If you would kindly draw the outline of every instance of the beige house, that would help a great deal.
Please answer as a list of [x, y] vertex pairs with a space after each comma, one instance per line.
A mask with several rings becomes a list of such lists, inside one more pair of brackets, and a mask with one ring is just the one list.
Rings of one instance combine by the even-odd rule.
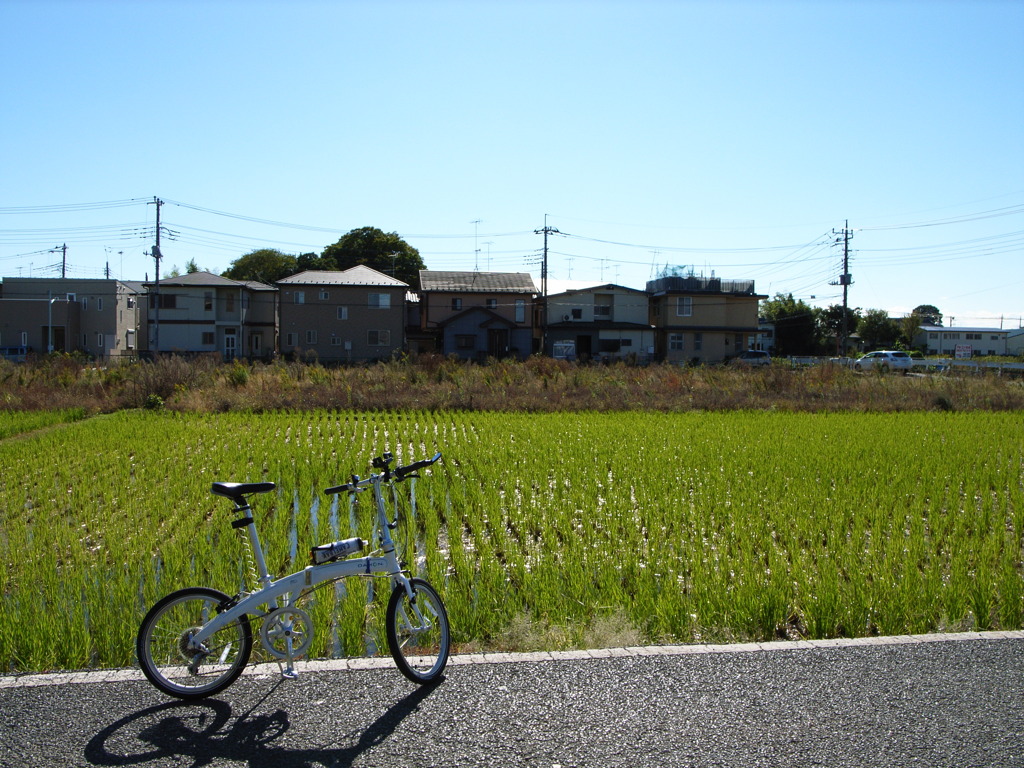
[[224, 359], [271, 357], [275, 349], [277, 330], [277, 290], [272, 286], [253, 281], [239, 281], [200, 271], [145, 284], [148, 291], [148, 346], [151, 353], [202, 354], [220, 353]]
[[759, 331], [758, 309], [760, 300], [768, 297], [756, 294], [753, 280], [725, 280], [718, 278], [668, 276], [647, 283], [647, 293], [650, 298], [650, 323], [657, 327], [656, 358], [667, 362], [701, 364], [723, 362], [757, 345]]
[[549, 295], [547, 299], [548, 323], [545, 338], [545, 354], [583, 361], [594, 359], [606, 361], [626, 360], [641, 363], [648, 362], [655, 353], [655, 329], [649, 321], [649, 303], [647, 294], [643, 291], [613, 284], [606, 284]]
[[144, 345], [144, 287], [138, 282], [107, 279], [29, 278], [8, 277], [3, 279], [0, 301], [0, 348], [5, 356], [18, 359], [30, 352], [44, 354], [48, 351], [81, 353], [102, 361], [134, 357]]
[[361, 362], [387, 359], [404, 349], [407, 284], [364, 265], [359, 265], [343, 271], [306, 271], [277, 281], [280, 293], [281, 352], [304, 359], [311, 358], [324, 362], [338, 363]]
[[522, 360], [533, 353], [535, 323], [533, 303], [537, 290], [530, 273], [473, 272], [420, 270], [418, 351], [432, 351], [465, 359], [482, 361], [488, 358], [517, 357]]

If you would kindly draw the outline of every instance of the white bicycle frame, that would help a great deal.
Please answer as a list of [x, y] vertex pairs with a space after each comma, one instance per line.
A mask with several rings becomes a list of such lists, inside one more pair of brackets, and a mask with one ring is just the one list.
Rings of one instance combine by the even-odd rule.
[[[380, 532], [381, 546], [379, 555], [349, 559], [308, 566], [301, 570], [274, 581], [269, 573], [250, 504], [243, 496], [235, 502], [234, 511], [244, 515], [234, 525], [246, 528], [257, 568], [261, 587], [258, 591], [242, 595], [232, 604], [220, 612], [193, 635], [189, 643], [190, 648], [199, 650], [204, 642], [218, 631], [247, 614], [261, 616], [268, 612], [258, 610], [262, 605], [272, 606], [271, 610], [294, 605], [304, 591], [323, 583], [351, 576], [389, 576], [395, 585], [402, 584], [411, 599], [413, 595], [408, 576], [402, 570], [390, 531], [393, 526], [388, 519], [382, 486], [393, 482], [382, 474], [375, 474], [363, 480], [355, 479], [347, 491], [351, 494], [360, 492], [367, 486], [372, 487]], [[294, 676], [290, 663], [287, 672]], [[415, 483], [415, 477], [410, 477], [410, 481]]]

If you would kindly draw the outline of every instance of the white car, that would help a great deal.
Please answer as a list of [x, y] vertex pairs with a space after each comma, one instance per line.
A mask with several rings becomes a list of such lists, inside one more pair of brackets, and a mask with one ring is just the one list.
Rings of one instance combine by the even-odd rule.
[[905, 372], [912, 370], [913, 361], [907, 352], [882, 350], [868, 353], [855, 361], [854, 367], [857, 371], [877, 369], [884, 373], [890, 370]]

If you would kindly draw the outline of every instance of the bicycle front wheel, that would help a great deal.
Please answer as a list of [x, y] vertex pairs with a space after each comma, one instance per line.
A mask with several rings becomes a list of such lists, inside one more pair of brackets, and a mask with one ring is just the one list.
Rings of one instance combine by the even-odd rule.
[[197, 699], [212, 695], [226, 688], [240, 675], [248, 661], [252, 650], [252, 634], [248, 617], [244, 614], [207, 639], [199, 648], [189, 647], [192, 636], [219, 612], [219, 606], [229, 599], [225, 593], [205, 587], [190, 587], [169, 594], [152, 607], [141, 624], [136, 643], [137, 656], [143, 673], [154, 686], [168, 695], [183, 699]]
[[398, 584], [393, 591], [388, 604], [386, 616], [387, 641], [394, 660], [400, 671], [409, 679], [417, 683], [426, 683], [439, 679], [447, 663], [450, 646], [450, 633], [448, 617], [440, 596], [427, 581], [414, 577], [409, 581], [413, 596], [411, 600], [403, 584]]

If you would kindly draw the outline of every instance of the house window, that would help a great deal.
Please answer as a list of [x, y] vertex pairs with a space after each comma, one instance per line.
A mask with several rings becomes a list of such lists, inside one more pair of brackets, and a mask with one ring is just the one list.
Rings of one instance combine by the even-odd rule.
[[88, 297], [83, 297], [81, 301], [82, 309], [84, 311], [88, 310], [88, 303], [89, 305]]
[[135, 330], [128, 330], [126, 333], [126, 345], [127, 349], [135, 349]]
[[83, 334], [82, 340], [82, 344], [83, 348], [88, 348], [88, 336], [87, 334]]
[[348, 307], [343, 305], [337, 307], [337, 320], [348, 320]]
[[298, 334], [294, 332], [290, 332], [286, 334], [286, 346], [290, 348], [296, 347], [298, 343]]
[[678, 296], [676, 302], [676, 315], [680, 317], [687, 317], [692, 316], [692, 297], [688, 296]]
[[367, 342], [369, 346], [386, 346], [390, 345], [390, 330], [369, 330], [367, 333]]
[[614, 353], [619, 351], [620, 347], [620, 339], [601, 339], [599, 342], [599, 351], [605, 353]]
[[368, 296], [368, 305], [370, 308], [381, 309], [390, 309], [390, 294], [382, 293], [370, 293]]
[[213, 311], [213, 292], [204, 292], [204, 311], [208, 312]]
[[314, 328], [313, 330], [307, 330], [305, 336], [307, 344], [317, 344], [317, 332]]
[[632, 339], [629, 338], [619, 339], [620, 347], [632, 347]]
[[96, 332], [96, 346], [98, 350], [104, 349], [104, 337], [102, 333]]
[[28, 344], [28, 333], [26, 332], [21, 332], [21, 346], [27, 346]]
[[669, 347], [670, 351], [684, 351], [684, 339], [683, 334], [669, 334]]
[[515, 323], [524, 323], [526, 315], [526, 299], [516, 299], [515, 304]]
[[157, 302], [159, 299], [159, 309], [175, 309], [177, 295], [164, 293], [162, 294], [150, 294], [150, 308], [154, 310], [157, 306]]
[[127, 299], [127, 309], [134, 309], [136, 305], [135, 297], [129, 296]]
[[595, 294], [595, 301], [594, 310], [595, 318], [610, 318], [612, 314], [613, 294]]
[[295, 304], [305, 304], [305, 291], [296, 291], [294, 294], [293, 300]]
[[475, 348], [476, 340], [476, 336], [469, 334], [458, 334], [455, 336], [456, 348], [462, 350], [471, 350]]
[[342, 343], [342, 339], [336, 335], [332, 335], [330, 342], [331, 346], [340, 346]]
[[250, 354], [257, 355], [261, 353], [262, 341], [262, 337], [260, 333], [255, 333], [250, 336]]
[[103, 311], [103, 301], [102, 297], [98, 297], [96, 301], [96, 309], [99, 313]]
[[698, 351], [702, 350], [703, 340], [703, 333], [694, 333], [694, 350]]
[[226, 296], [225, 307], [225, 311], [228, 313], [232, 313], [235, 311], [235, 307], [234, 294], [229, 292]]
[[207, 346], [214, 346], [215, 342], [215, 333], [211, 331], [203, 332], [202, 331], [201, 340], [202, 345]]
[[496, 309], [498, 305], [497, 298], [486, 298], [486, 307], [489, 309]]
[[573, 308], [571, 311], [571, 315], [572, 319], [577, 320], [582, 319], [582, 308]]
[[319, 293], [319, 298], [321, 301], [325, 301], [329, 299], [329, 293], [326, 289], [321, 289]]
[[939, 334], [936, 332], [929, 332], [929, 339], [938, 339]]
[[451, 303], [451, 308], [454, 312], [462, 309], [462, 298], [452, 298]]

